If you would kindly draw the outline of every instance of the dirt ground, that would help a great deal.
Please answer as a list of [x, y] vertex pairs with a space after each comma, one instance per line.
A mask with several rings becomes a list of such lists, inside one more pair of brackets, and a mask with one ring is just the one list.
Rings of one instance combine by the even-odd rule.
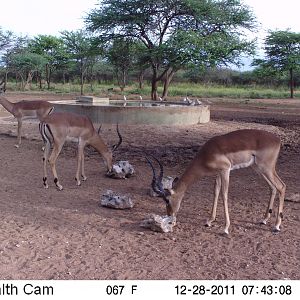
[[[105, 177], [105, 167], [99, 155], [90, 148], [86, 148], [86, 172], [89, 179], [77, 188], [74, 179], [76, 167], [76, 145], [67, 143], [58, 159], [57, 168], [64, 191], [57, 191], [51, 179], [49, 190], [44, 190], [42, 183], [42, 143], [38, 131], [38, 121], [25, 121], [24, 126], [22, 144], [19, 149], [14, 147], [16, 140], [16, 121], [0, 106], [0, 219], [0, 279], [295, 279], [300, 280], [300, 213], [299, 184], [300, 170], [299, 166], [300, 144], [300, 100], [253, 100], [229, 101], [211, 100], [211, 123], [192, 126], [122, 126], [123, 144], [115, 154], [115, 160], [129, 160], [136, 170], [136, 175], [126, 180], [116, 180]], [[217, 219], [212, 228], [203, 226], [210, 213], [213, 199], [214, 177], [207, 177], [194, 184], [187, 192], [177, 218], [177, 225], [172, 233], [157, 233], [140, 227], [140, 222], [152, 213], [165, 215], [164, 200], [150, 197], [148, 193], [151, 181], [151, 170], [140, 153], [139, 148], [153, 153], [164, 163], [166, 175], [179, 176], [201, 146], [208, 138], [240, 128], [260, 128], [276, 133], [282, 138], [282, 148], [277, 167], [279, 175], [287, 185], [287, 189], [282, 230], [278, 235], [271, 232], [275, 222], [275, 213], [266, 226], [258, 224], [267, 207], [269, 190], [265, 182], [250, 168], [233, 171], [231, 175], [229, 198], [231, 224], [229, 236], [223, 236], [224, 221], [222, 200], [219, 204]], [[105, 208], [99, 205], [101, 195], [108, 189], [130, 196], [135, 205], [131, 210], [117, 210]], [[18, 94], [8, 93], [7, 98], [12, 101], [24, 99], [61, 99], [63, 96]], [[111, 146], [117, 139], [114, 125], [102, 125], [102, 137]]]

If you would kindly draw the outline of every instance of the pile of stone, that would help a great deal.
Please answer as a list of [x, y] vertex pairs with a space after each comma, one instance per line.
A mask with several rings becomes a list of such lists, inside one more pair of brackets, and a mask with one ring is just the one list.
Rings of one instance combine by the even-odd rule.
[[173, 230], [173, 228], [176, 224], [176, 219], [175, 217], [167, 216], [161, 216], [153, 214], [151, 214], [148, 218], [142, 221], [140, 225], [141, 227], [149, 229], [153, 231], [165, 233], [174, 231]]
[[133, 202], [131, 198], [127, 196], [124, 196], [116, 194], [111, 190], [107, 190], [105, 194], [103, 194], [101, 200], [100, 204], [103, 206], [110, 208], [119, 209], [129, 209], [133, 207], [134, 206]]
[[107, 173], [107, 176], [117, 179], [125, 179], [131, 177], [135, 172], [135, 171], [132, 165], [127, 161], [120, 161], [113, 165], [112, 170], [111, 172]]

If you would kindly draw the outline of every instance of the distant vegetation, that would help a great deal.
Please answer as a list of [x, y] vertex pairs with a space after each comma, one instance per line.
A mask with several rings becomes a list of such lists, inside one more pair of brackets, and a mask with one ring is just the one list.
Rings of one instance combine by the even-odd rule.
[[[245, 99], [273, 99], [290, 98], [290, 91], [285, 87], [268, 87], [260, 85], [242, 85], [238, 86], [217, 84], [213, 83], [209, 84], [203, 83], [197, 83], [177, 82], [170, 85], [168, 100], [181, 100], [185, 97], [202, 99], [200, 98], [222, 98]], [[84, 85], [85, 94], [104, 97], [109, 97], [112, 99], [123, 99], [123, 95], [126, 95], [128, 99], [138, 99], [141, 95], [145, 101], [150, 99], [151, 86], [149, 83], [145, 83], [142, 89], [140, 89], [138, 83], [132, 83], [127, 85], [125, 89], [122, 90], [115, 82], [107, 82], [101, 84], [95, 83], [92, 87], [89, 83]], [[31, 85], [30, 92], [52, 93], [63, 94], [80, 94], [81, 86], [79, 83], [72, 83], [70, 82], [65, 84], [59, 83], [54, 83], [49, 91], [47, 88], [41, 90], [38, 85], [35, 84]], [[7, 86], [9, 91], [20, 91], [15, 82], [9, 82]], [[296, 91], [294, 97], [300, 99], [300, 91]], [[163, 87], [162, 86], [158, 88], [158, 92], [162, 92]]]
[[99, 5], [86, 16], [86, 28], [75, 32], [62, 31], [60, 36], [40, 35], [32, 38], [19, 36], [0, 28], [0, 87], [13, 90], [49, 91], [63, 93], [133, 95], [142, 95], [146, 98], [154, 100], [188, 96], [193, 97], [274, 98], [300, 97], [297, 88], [300, 84], [300, 33], [295, 33], [288, 30], [269, 32], [264, 44], [265, 58], [254, 59], [254, 71], [240, 72], [229, 69], [240, 66], [241, 57], [246, 55], [255, 57], [255, 41], [247, 40], [247, 33], [255, 31], [256, 21], [251, 9], [239, 0], [209, 0], [205, 1], [185, 0], [160, 1], [156, 0], [106, 0], [104, 5]]

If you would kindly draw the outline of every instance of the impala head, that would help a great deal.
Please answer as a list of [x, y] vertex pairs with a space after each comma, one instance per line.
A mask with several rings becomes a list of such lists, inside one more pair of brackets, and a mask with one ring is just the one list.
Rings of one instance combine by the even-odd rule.
[[152, 155], [150, 156], [158, 163], [160, 168], [160, 172], [159, 176], [156, 176], [155, 168], [149, 158], [146, 155], [146, 159], [152, 169], [153, 175], [151, 186], [155, 193], [156, 193], [165, 201], [167, 214], [169, 216], [176, 216], [176, 215], [179, 210], [181, 201], [185, 193], [181, 192], [177, 192], [176, 189], [176, 184], [179, 178], [175, 178], [172, 184], [172, 188], [168, 189], [164, 188], [162, 183], [163, 175], [163, 167], [161, 163], [157, 158]]
[[[106, 154], [102, 154], [104, 157], [106, 161], [107, 171], [107, 175], [109, 176], [113, 175], [113, 164], [112, 162], [113, 158], [112, 156], [114, 151], [116, 151], [121, 144], [123, 140], [123, 139], [120, 133], [118, 123], [116, 127], [116, 128], [119, 139], [118, 143], [114, 144], [111, 148]], [[98, 135], [100, 134], [101, 128], [102, 125], [101, 124], [98, 130]]]

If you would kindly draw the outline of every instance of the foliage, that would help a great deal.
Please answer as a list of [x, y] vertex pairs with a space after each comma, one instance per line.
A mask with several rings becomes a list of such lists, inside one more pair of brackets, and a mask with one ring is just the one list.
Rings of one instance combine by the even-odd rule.
[[164, 97], [166, 96], [168, 84], [177, 71], [188, 64], [208, 65], [215, 65], [228, 62], [236, 62], [236, 58], [240, 53], [251, 51], [253, 44], [242, 39], [242, 30], [254, 28], [254, 18], [249, 8], [242, 4], [240, 0], [171, 0], [167, 1], [159, 0], [103, 0], [96, 9], [92, 10], [86, 19], [87, 28], [98, 35], [101, 41], [106, 42], [122, 37], [139, 41], [145, 46], [141, 50], [147, 58], [152, 70], [152, 90], [151, 95], [152, 99], [157, 99], [157, 85], [160, 80], [164, 80], [165, 84]]
[[62, 39], [71, 58], [76, 60], [79, 64], [80, 79], [81, 89], [81, 94], [83, 94], [83, 90], [85, 78], [89, 69], [91, 69], [96, 60], [95, 57], [103, 51], [98, 47], [98, 43], [92, 38], [83, 30], [79, 30], [75, 32], [73, 31], [64, 31], [61, 33]]
[[[68, 56], [63, 45], [63, 40], [54, 36], [48, 35], [39, 35], [30, 41], [28, 47], [30, 52], [38, 54], [43, 56], [47, 61], [45, 66], [45, 70], [46, 80], [48, 85], [48, 89], [50, 89], [50, 85], [53, 71], [56, 69], [64, 67], [68, 58]], [[41, 76], [40, 79], [41, 81]]]
[[36, 72], [41, 72], [44, 68], [47, 62], [47, 60], [41, 55], [33, 53], [27, 52], [23, 52], [21, 53], [16, 53], [11, 55], [10, 60], [9, 68], [14, 71], [20, 76], [21, 80], [22, 89], [25, 89], [27, 85], [31, 82], [33, 75]]
[[259, 66], [259, 72], [263, 75], [274, 75], [279, 72], [280, 73], [289, 72], [290, 78], [291, 98], [293, 98], [294, 90], [293, 92], [294, 84], [294, 71], [300, 69], [300, 33], [291, 32], [288, 30], [286, 31], [270, 31], [268, 35], [265, 40], [265, 59], [258, 59], [254, 61], [254, 65]]
[[12, 43], [14, 39], [14, 37], [11, 31], [4, 31], [0, 26], [0, 52], [3, 51], [9, 47]]
[[115, 73], [118, 80], [118, 83], [122, 91], [125, 87], [127, 82], [127, 77], [129, 69], [132, 68], [135, 60], [136, 49], [135, 45], [132, 41], [122, 38], [118, 38], [120, 39], [115, 39], [112, 43], [108, 48], [106, 52], [107, 57], [109, 62], [114, 68]]

